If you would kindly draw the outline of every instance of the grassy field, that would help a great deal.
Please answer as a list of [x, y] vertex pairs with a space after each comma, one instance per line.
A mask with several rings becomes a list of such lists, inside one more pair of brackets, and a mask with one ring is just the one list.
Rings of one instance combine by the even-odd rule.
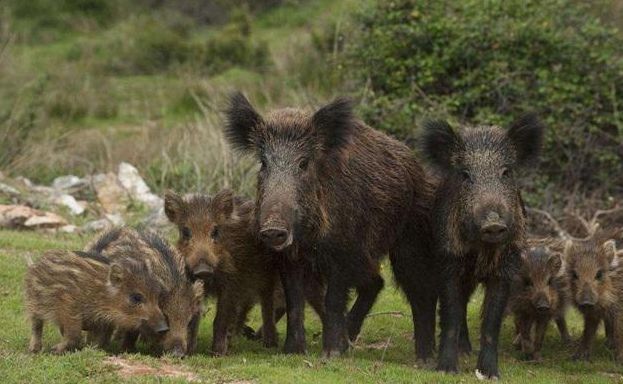
[[[199, 354], [182, 360], [167, 357], [157, 358], [141, 354], [120, 354], [113, 358], [102, 351], [90, 348], [65, 356], [53, 356], [46, 354], [31, 356], [26, 352], [29, 335], [29, 325], [23, 312], [22, 283], [28, 257], [35, 259], [45, 250], [55, 248], [80, 249], [87, 240], [73, 235], [49, 235], [3, 231], [0, 235], [0, 376], [2, 383], [112, 383], [125, 381], [136, 382], [183, 382], [188, 379], [211, 383], [398, 383], [416, 382], [466, 383], [478, 381], [473, 373], [476, 355], [461, 359], [461, 375], [436, 374], [430, 367], [419, 367], [415, 364], [411, 333], [411, 320], [407, 305], [392, 283], [389, 268], [383, 268], [387, 284], [364, 327], [361, 336], [354, 349], [345, 357], [328, 361], [320, 358], [320, 322], [310, 310], [306, 323], [309, 351], [308, 356], [286, 356], [275, 350], [266, 350], [258, 343], [239, 338], [235, 339], [229, 356], [215, 359], [207, 353], [211, 338], [211, 320], [214, 314], [214, 306], [211, 301], [200, 330]], [[610, 354], [603, 346], [603, 333], [598, 338], [592, 363], [570, 361], [571, 350], [562, 345], [553, 326], [549, 329], [543, 353], [544, 361], [540, 363], [520, 361], [520, 354], [511, 348], [512, 322], [508, 318], [504, 324], [501, 340], [500, 366], [503, 382], [560, 383], [598, 383], [619, 382], [623, 381], [623, 368], [613, 362]], [[469, 318], [473, 341], [477, 339], [481, 294], [477, 294], [470, 307]], [[44, 335], [44, 347], [50, 348], [60, 337], [56, 328], [47, 326]], [[576, 313], [569, 311], [570, 329], [575, 338], [581, 333], [581, 320]], [[251, 316], [252, 326], [259, 326], [259, 313], [256, 309]], [[284, 335], [284, 322], [279, 324], [280, 335]], [[167, 377], [172, 372], [181, 376]]]

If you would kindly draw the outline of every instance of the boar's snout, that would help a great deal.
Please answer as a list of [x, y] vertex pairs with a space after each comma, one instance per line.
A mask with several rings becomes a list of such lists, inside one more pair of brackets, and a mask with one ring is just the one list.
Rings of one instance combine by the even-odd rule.
[[498, 212], [493, 210], [491, 210], [482, 215], [477, 215], [482, 217], [478, 221], [481, 240], [488, 243], [499, 243], [504, 241], [508, 235], [508, 226], [506, 222]]
[[548, 311], [550, 308], [550, 303], [548, 299], [545, 295], [539, 295], [534, 302], [534, 305], [538, 311]]
[[156, 325], [154, 329], [154, 331], [160, 334], [162, 334], [168, 331], [169, 329], [168, 325], [164, 319], [161, 319]]
[[583, 289], [579, 295], [578, 304], [581, 309], [584, 308], [588, 308], [592, 307], [597, 304], [597, 299], [595, 294], [594, 293], [591, 289]]
[[168, 350], [169, 353], [174, 357], [178, 358], [182, 358], [186, 356], [186, 348], [184, 344], [181, 340], [175, 340], [172, 345]]
[[201, 279], [208, 279], [213, 276], [214, 272], [214, 268], [211, 266], [204, 262], [200, 262], [197, 266], [194, 267], [192, 271], [194, 276]]
[[259, 236], [263, 243], [269, 247], [277, 251], [281, 251], [291, 245], [293, 241], [293, 236], [292, 229], [294, 225], [296, 210], [292, 205], [285, 202], [277, 196], [264, 202], [261, 207], [260, 220], [260, 227]]
[[289, 231], [285, 229], [281, 228], [268, 228], [260, 230], [260, 234], [261, 240], [268, 246], [278, 251], [284, 249], [289, 246], [292, 242], [292, 237]]

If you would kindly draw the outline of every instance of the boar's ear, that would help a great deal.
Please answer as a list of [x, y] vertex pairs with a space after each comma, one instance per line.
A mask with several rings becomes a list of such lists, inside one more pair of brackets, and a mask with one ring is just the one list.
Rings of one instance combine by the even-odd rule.
[[323, 142], [323, 146], [327, 151], [341, 147], [349, 142], [356, 125], [353, 113], [353, 104], [350, 98], [340, 97], [317, 110], [312, 117], [312, 123], [318, 134]]
[[196, 280], [193, 284], [193, 298], [200, 303], [203, 299], [204, 295], [204, 284], [202, 280]]
[[421, 139], [421, 150], [424, 156], [428, 159], [431, 164], [441, 170], [450, 170], [452, 167], [452, 158], [457, 152], [461, 150], [463, 146], [461, 138], [455, 132], [448, 122], [441, 120], [428, 120], [423, 123], [423, 133]]
[[512, 145], [515, 149], [517, 156], [517, 165], [522, 166], [529, 164], [537, 159], [541, 149], [543, 139], [544, 127], [534, 114], [526, 114], [511, 124], [508, 130], [507, 135]]
[[165, 191], [164, 207], [165, 213], [169, 220], [173, 223], [177, 224], [180, 220], [182, 213], [184, 209], [184, 203], [183, 198], [172, 190]]
[[111, 285], [116, 286], [120, 286], [124, 278], [124, 271], [122, 267], [118, 264], [114, 263], [110, 265], [109, 275], [108, 278]]
[[226, 117], [225, 135], [229, 143], [236, 149], [243, 151], [248, 151], [254, 148], [254, 142], [253, 133], [255, 128], [263, 122], [262, 118], [256, 111], [244, 95], [239, 92], [235, 92], [230, 97], [228, 106], [225, 113]]
[[223, 189], [216, 194], [213, 199], [215, 206], [216, 211], [220, 214], [226, 219], [230, 219], [234, 213], [234, 195], [232, 190], [228, 189]]

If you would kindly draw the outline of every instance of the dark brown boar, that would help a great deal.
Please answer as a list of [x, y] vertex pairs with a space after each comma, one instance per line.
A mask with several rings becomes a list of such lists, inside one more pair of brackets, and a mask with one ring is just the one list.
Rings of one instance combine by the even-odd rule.
[[[548, 241], [529, 242], [529, 248], [522, 254], [520, 271], [512, 285], [509, 306], [514, 316], [517, 334], [517, 343], [525, 357], [532, 360], [541, 360], [540, 352], [548, 324], [554, 318], [564, 343], [568, 343], [570, 339], [565, 319], [565, 313], [570, 303], [570, 296], [568, 280], [565, 271], [562, 253], [546, 245]], [[532, 331], [533, 326], [535, 330], [533, 338]]]
[[620, 236], [620, 231], [600, 231], [588, 238], [580, 240], [569, 240], [565, 246], [564, 253], [567, 264], [567, 271], [570, 282], [571, 294], [574, 306], [580, 311], [584, 319], [584, 329], [578, 350], [574, 355], [575, 359], [588, 360], [599, 323], [603, 320], [606, 328], [609, 341], [614, 350], [617, 361], [623, 361], [623, 336], [621, 330], [623, 315], [621, 305], [623, 298], [623, 272], [620, 265], [614, 239]]
[[165, 211], [170, 220], [178, 226], [180, 233], [178, 248], [184, 256], [188, 267], [195, 277], [206, 280], [207, 289], [205, 293], [217, 296], [217, 310], [214, 320], [212, 350], [217, 356], [227, 354], [228, 344], [228, 336], [244, 325], [246, 315], [256, 302], [261, 301], [263, 323], [263, 339], [265, 346], [272, 347], [277, 345], [277, 335], [274, 320], [273, 294], [277, 280], [277, 273], [271, 256], [266, 250], [259, 247], [249, 222], [250, 205], [236, 199], [231, 191], [224, 190], [212, 197], [201, 195], [191, 195], [184, 198], [172, 192], [167, 193], [165, 200]]
[[[196, 344], [196, 335], [192, 330], [197, 326], [201, 316], [203, 293], [203, 282], [199, 281], [193, 283], [187, 274], [184, 258], [161, 237], [152, 231], [140, 231], [126, 227], [113, 229], [106, 232], [85, 248], [89, 252], [95, 252], [112, 261], [127, 259], [136, 259], [145, 262], [150, 274], [157, 279], [162, 287], [159, 303], [161, 309], [166, 317], [169, 328], [167, 332], [155, 333], [144, 327], [140, 331], [141, 335], [155, 345], [161, 347], [163, 351], [177, 357], [181, 357], [194, 352]], [[138, 332], [134, 331], [129, 331], [124, 334], [123, 350], [134, 350]]]
[[[379, 261], [389, 252], [397, 280], [407, 295], [414, 313], [417, 354], [423, 358], [430, 356], [434, 342], [434, 322], [436, 299], [432, 269], [427, 264], [430, 244], [429, 203], [431, 188], [423, 170], [405, 145], [369, 127], [355, 117], [349, 100], [340, 98], [313, 112], [289, 108], [276, 110], [262, 117], [241, 93], [237, 93], [231, 97], [226, 116], [226, 136], [233, 147], [254, 155], [260, 163], [255, 209], [255, 224], [263, 242], [277, 252], [281, 278], [286, 296], [288, 324], [284, 350], [288, 353], [303, 353], [306, 348], [304, 325], [304, 276], [307, 269], [318, 270], [327, 285], [323, 323], [323, 356], [340, 355], [358, 335], [365, 317], [385, 283], [379, 273]], [[353, 287], [357, 292], [357, 299], [346, 317], [348, 294]]]
[[461, 328], [465, 329], [467, 303], [477, 284], [482, 281], [486, 288], [480, 339], [481, 348], [476, 368], [486, 377], [499, 376], [497, 350], [500, 327], [510, 291], [511, 279], [519, 269], [522, 251], [525, 246], [525, 221], [519, 187], [515, 175], [516, 171], [536, 159], [541, 145], [543, 128], [532, 115], [514, 122], [506, 132], [498, 127], [484, 127], [466, 128], [457, 133], [445, 121], [430, 121], [424, 125], [423, 152], [439, 175], [440, 181], [436, 191], [432, 211], [434, 235], [438, 253], [436, 257], [441, 266], [440, 311], [441, 338], [438, 369], [453, 372], [458, 370], [459, 341], [462, 337]]
[[32, 324], [32, 333], [29, 349], [32, 353], [40, 352], [42, 345], [42, 333], [44, 321], [49, 321], [58, 325], [62, 335], [62, 341], [53, 347], [53, 352], [59, 354], [79, 348], [82, 340], [81, 330], [93, 331], [115, 327], [129, 330], [147, 326], [155, 332], [164, 332], [168, 330], [166, 320], [158, 305], [158, 301], [161, 290], [159, 283], [150, 275], [144, 263], [128, 260], [122, 260], [110, 263], [100, 255], [81, 252], [59, 251], [52, 251], [43, 255], [41, 259], [29, 267], [25, 280], [26, 310]]

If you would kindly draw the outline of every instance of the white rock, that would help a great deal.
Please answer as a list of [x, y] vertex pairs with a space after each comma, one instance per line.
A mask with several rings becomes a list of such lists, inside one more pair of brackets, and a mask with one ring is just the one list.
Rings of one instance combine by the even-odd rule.
[[151, 208], [160, 208], [163, 204], [163, 200], [158, 196], [150, 192], [150, 189], [141, 176], [135, 167], [128, 163], [123, 162], [119, 164], [118, 175], [119, 182], [128, 193], [132, 199], [143, 203]]
[[57, 231], [64, 233], [75, 233], [78, 231], [78, 227], [77, 227], [74, 225], [66, 225], [57, 229], [59, 230]]
[[4, 183], [0, 183], [0, 193], [2, 193], [13, 196], [16, 196], [20, 194], [20, 192], [16, 189], [9, 185]]
[[53, 202], [56, 204], [61, 205], [67, 207], [72, 215], [80, 215], [85, 212], [84, 206], [79, 203], [72, 195], [66, 194], [62, 194], [54, 197]]
[[88, 232], [97, 232], [105, 230], [113, 227], [120, 226], [124, 225], [124, 221], [120, 214], [106, 214], [104, 218], [98, 220], [92, 221], [86, 224], [82, 228], [82, 230]]
[[57, 190], [66, 190], [87, 185], [87, 181], [76, 176], [72, 175], [67, 175], [58, 177], [53, 180], [52, 187]]

